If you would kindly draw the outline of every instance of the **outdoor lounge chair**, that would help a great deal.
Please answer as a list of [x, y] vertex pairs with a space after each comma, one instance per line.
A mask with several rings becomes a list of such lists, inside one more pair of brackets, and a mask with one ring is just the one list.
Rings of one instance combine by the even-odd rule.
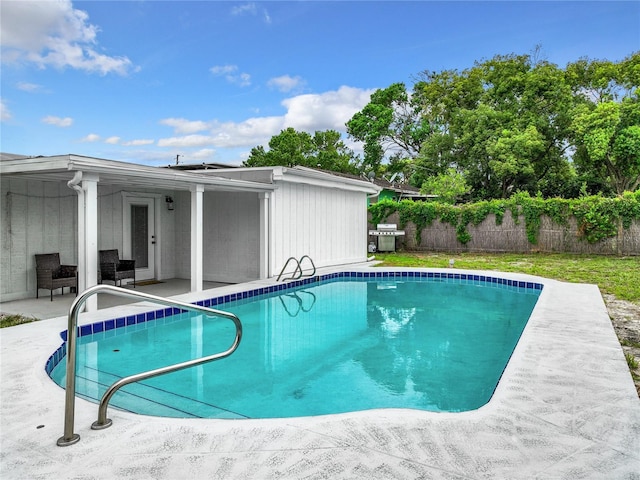
[[53, 290], [60, 288], [62, 289], [62, 294], [64, 294], [64, 287], [74, 288], [77, 294], [77, 266], [73, 265], [61, 265], [59, 253], [52, 253], [48, 254], [35, 254], [36, 263], [37, 283], [36, 297], [39, 298], [39, 289], [49, 289], [51, 302], [53, 299]]
[[119, 253], [117, 249], [112, 249], [108, 250], [99, 250], [100, 271], [101, 281], [110, 280], [114, 282], [116, 286], [118, 280], [122, 286], [122, 279], [133, 278], [133, 285], [135, 289], [135, 260], [123, 260], [119, 258]]

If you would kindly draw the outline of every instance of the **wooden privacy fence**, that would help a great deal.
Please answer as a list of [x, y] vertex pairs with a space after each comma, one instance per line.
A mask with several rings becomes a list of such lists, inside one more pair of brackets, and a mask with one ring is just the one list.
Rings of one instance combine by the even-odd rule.
[[[536, 244], [528, 241], [525, 220], [521, 215], [517, 223], [509, 213], [503, 216], [502, 223], [498, 225], [494, 214], [490, 214], [477, 225], [469, 224], [466, 229], [472, 238], [464, 245], [457, 238], [456, 228], [448, 223], [435, 220], [421, 231], [419, 241], [416, 235], [416, 226], [411, 221], [402, 226], [397, 211], [386, 217], [385, 223], [395, 223], [406, 232], [405, 236], [396, 238], [396, 248], [400, 250], [415, 251], [480, 252], [504, 252], [523, 253], [532, 252], [625, 255], [640, 255], [640, 221], [633, 220], [629, 228], [625, 228], [620, 224], [616, 236], [603, 239], [593, 243], [587, 242], [579, 233], [576, 218], [571, 216], [565, 225], [559, 225], [546, 216], [542, 216]], [[372, 230], [376, 225], [370, 224]], [[369, 240], [376, 241], [372, 236]]]

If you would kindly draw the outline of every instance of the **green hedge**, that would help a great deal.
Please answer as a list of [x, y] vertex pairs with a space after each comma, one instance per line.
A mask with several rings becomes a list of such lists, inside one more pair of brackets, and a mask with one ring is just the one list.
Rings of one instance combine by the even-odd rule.
[[486, 219], [489, 214], [494, 214], [497, 226], [501, 224], [505, 214], [509, 210], [516, 224], [524, 217], [527, 236], [530, 243], [536, 244], [543, 214], [549, 217], [557, 224], [566, 225], [571, 215], [577, 219], [579, 237], [590, 243], [595, 243], [603, 239], [617, 236], [619, 224], [628, 229], [633, 220], [640, 220], [640, 189], [634, 193], [628, 192], [621, 197], [609, 198], [598, 196], [593, 196], [567, 200], [558, 198], [546, 199], [539, 197], [532, 197], [526, 192], [516, 194], [508, 199], [495, 200], [459, 205], [454, 205], [443, 203], [406, 200], [398, 202], [384, 200], [369, 206], [372, 224], [383, 223], [392, 214], [397, 212], [401, 228], [411, 221], [416, 227], [416, 242], [420, 243], [422, 230], [437, 220], [455, 226], [458, 241], [464, 245], [472, 239], [467, 229], [469, 224], [477, 225]]

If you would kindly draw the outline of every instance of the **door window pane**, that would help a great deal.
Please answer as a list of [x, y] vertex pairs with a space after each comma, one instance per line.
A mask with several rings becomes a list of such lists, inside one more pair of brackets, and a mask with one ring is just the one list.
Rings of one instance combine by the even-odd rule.
[[136, 268], [148, 268], [148, 251], [149, 247], [148, 240], [149, 236], [148, 211], [148, 206], [144, 205], [131, 205], [131, 224], [132, 252], [133, 258], [136, 263]]

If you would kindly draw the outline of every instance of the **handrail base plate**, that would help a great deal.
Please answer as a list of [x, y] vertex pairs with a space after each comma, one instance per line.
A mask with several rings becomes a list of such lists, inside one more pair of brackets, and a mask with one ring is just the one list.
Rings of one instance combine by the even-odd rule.
[[104, 423], [100, 423], [97, 421], [93, 422], [91, 426], [92, 431], [93, 430], [100, 430], [105, 429], [111, 426], [113, 422], [112, 421], [111, 419], [107, 418], [105, 422]]
[[66, 439], [64, 436], [60, 437], [57, 441], [57, 445], [62, 447], [65, 446], [69, 446], [79, 442], [80, 438], [80, 435], [74, 433], [70, 439]]

